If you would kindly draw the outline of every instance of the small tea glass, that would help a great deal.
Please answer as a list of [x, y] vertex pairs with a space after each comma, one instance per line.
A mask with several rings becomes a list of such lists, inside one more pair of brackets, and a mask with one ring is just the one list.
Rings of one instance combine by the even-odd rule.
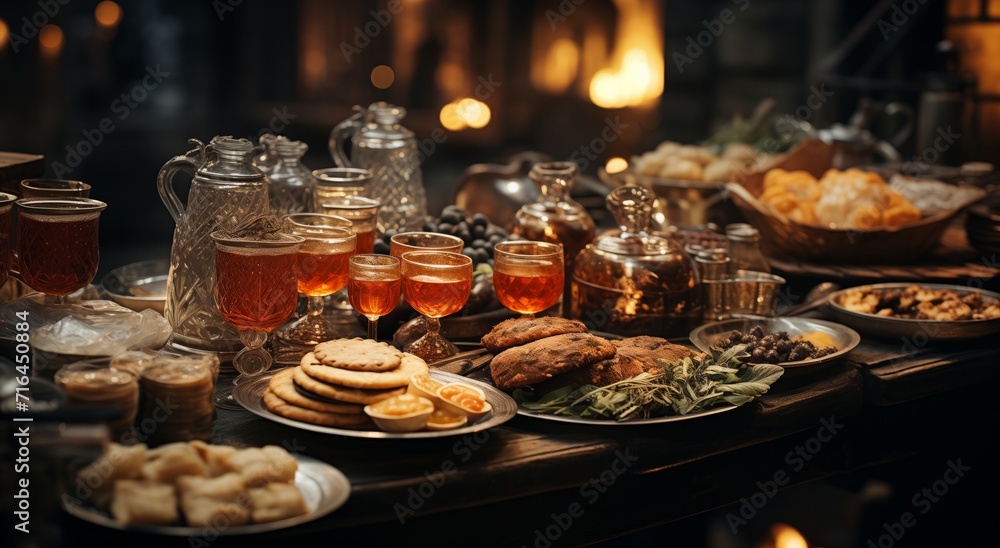
[[304, 347], [303, 355], [317, 344], [341, 336], [336, 327], [323, 316], [324, 297], [335, 293], [346, 287], [348, 279], [348, 260], [355, 254], [357, 237], [351, 229], [343, 226], [343, 219], [333, 216], [314, 214], [293, 214], [283, 217], [288, 221], [292, 233], [306, 239], [296, 254], [295, 267], [298, 293], [305, 295], [308, 300], [306, 315], [278, 331], [275, 336], [280, 345]]
[[322, 206], [325, 202], [348, 196], [367, 196], [373, 176], [369, 170], [361, 168], [327, 168], [314, 170], [312, 174], [315, 180], [315, 185], [313, 193], [313, 210], [319, 213], [323, 210]]
[[99, 265], [98, 227], [101, 213], [108, 206], [103, 202], [87, 198], [23, 198], [15, 202], [18, 209], [17, 224], [17, 241], [15, 258], [18, 269], [13, 273], [30, 287], [47, 295], [52, 302], [63, 303], [67, 296], [85, 287], [93, 280]]
[[529, 241], [510, 241], [497, 244], [494, 248], [494, 285], [497, 298], [503, 306], [528, 318], [555, 305], [563, 294], [565, 277], [563, 248], [561, 244]]
[[460, 253], [464, 246], [464, 240], [454, 236], [430, 232], [406, 232], [393, 235], [390, 240], [390, 255], [402, 259], [403, 253], [418, 251], [437, 251], [455, 253]]
[[[240, 332], [240, 338], [245, 347], [237, 353], [233, 360], [234, 367], [240, 374], [233, 382], [233, 387], [246, 378], [261, 375], [269, 369], [273, 361], [271, 354], [263, 348], [269, 334], [287, 321], [294, 313], [298, 298], [295, 264], [296, 254], [306, 238], [288, 234], [282, 234], [270, 240], [231, 238], [220, 232], [213, 232], [210, 237], [215, 241], [216, 274], [215, 301], [222, 317]], [[215, 405], [225, 409], [241, 409], [232, 398], [232, 386], [218, 390]]]
[[401, 266], [403, 293], [409, 305], [425, 317], [426, 334], [405, 347], [405, 351], [416, 355], [429, 362], [449, 357], [458, 353], [457, 347], [440, 334], [440, 318], [458, 312], [468, 300], [472, 286], [473, 270], [471, 258], [459, 253], [435, 251], [412, 251], [403, 254]]
[[22, 198], [33, 198], [38, 197], [61, 198], [74, 197], [89, 198], [91, 187], [89, 184], [74, 180], [54, 179], [26, 179], [21, 181], [20, 186]]
[[368, 339], [378, 340], [377, 323], [379, 318], [388, 314], [397, 306], [401, 292], [401, 263], [398, 258], [386, 255], [368, 254], [360, 254], [350, 258], [348, 289], [349, 300], [353, 308], [368, 319]]
[[[381, 206], [380, 201], [360, 196], [344, 196], [337, 198], [331, 198], [322, 204], [322, 213], [341, 217], [349, 220], [357, 237], [356, 254], [374, 254], [374, 247], [377, 231], [378, 211]], [[333, 310], [350, 311], [352, 307], [345, 289], [337, 292], [331, 297]]]

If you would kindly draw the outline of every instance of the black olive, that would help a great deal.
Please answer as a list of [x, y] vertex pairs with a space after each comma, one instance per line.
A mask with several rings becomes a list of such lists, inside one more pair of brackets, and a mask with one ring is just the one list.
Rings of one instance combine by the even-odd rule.
[[483, 249], [475, 249], [472, 256], [474, 263], [478, 264], [488, 262], [490, 258], [488, 253]]
[[765, 356], [766, 354], [765, 350], [760, 348], [755, 348], [751, 353], [751, 357], [755, 362], [759, 363], [765, 360]]
[[475, 213], [472, 218], [472, 223], [476, 226], [480, 226], [484, 227], [484, 231], [488, 227], [489, 223], [489, 219], [485, 214], [481, 213]]
[[426, 232], [437, 232], [438, 228], [436, 222], [432, 219], [425, 219], [422, 225], [422, 230]]
[[477, 239], [481, 239], [485, 237], [486, 230], [485, 226], [481, 225], [473, 224], [472, 227], [472, 231], [473, 237]]
[[478, 249], [487, 247], [486, 246], [487, 242], [481, 238], [478, 238], [473, 240], [470, 245], [473, 247]]
[[488, 240], [495, 245], [504, 241], [507, 239], [507, 235], [495, 234], [488, 237]]
[[785, 340], [781, 340], [775, 345], [775, 349], [781, 354], [787, 354], [791, 349], [794, 346], [792, 342], [786, 339]]
[[474, 260], [475, 252], [476, 250], [470, 247], [464, 247], [462, 250], [462, 254], [471, 258]]
[[764, 336], [764, 332], [761, 326], [758, 325], [753, 328], [752, 329], [749, 334], [755, 337], [760, 338]]
[[439, 233], [449, 234], [452, 229], [454, 225], [446, 222], [442, 222], [437, 226], [437, 230], [434, 232], [441, 232]]
[[464, 220], [464, 215], [460, 215], [456, 212], [452, 211], [448, 211], [450, 212], [443, 213], [440, 219], [441, 223], [446, 223], [454, 225], [459, 223]]
[[781, 359], [780, 355], [776, 351], [772, 349], [767, 351], [765, 355], [766, 362], [774, 364], [780, 363]]

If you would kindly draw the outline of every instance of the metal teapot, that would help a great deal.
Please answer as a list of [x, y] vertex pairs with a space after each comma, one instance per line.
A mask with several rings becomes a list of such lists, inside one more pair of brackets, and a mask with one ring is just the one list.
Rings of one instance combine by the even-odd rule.
[[[250, 163], [255, 146], [248, 140], [224, 136], [215, 138], [207, 145], [192, 138], [188, 143], [198, 146], [184, 155], [174, 157], [161, 168], [157, 180], [159, 195], [176, 223], [171, 253], [164, 315], [173, 329], [172, 345], [181, 350], [219, 352], [224, 362], [242, 347], [237, 330], [228, 324], [219, 313], [214, 300], [215, 268], [215, 245], [209, 234], [221, 228], [232, 228], [247, 218], [268, 213], [270, 209], [265, 174]], [[179, 171], [193, 176], [186, 206], [181, 202], [172, 185], [173, 178]]]

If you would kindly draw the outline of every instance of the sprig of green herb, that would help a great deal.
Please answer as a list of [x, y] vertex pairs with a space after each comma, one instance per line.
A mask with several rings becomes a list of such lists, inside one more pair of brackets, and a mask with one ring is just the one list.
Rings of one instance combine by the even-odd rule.
[[641, 419], [669, 415], [685, 415], [726, 404], [739, 406], [767, 392], [771, 384], [783, 374], [783, 368], [770, 364], [749, 365], [745, 362], [750, 358], [744, 345], [735, 345], [727, 349], [712, 348], [708, 354], [673, 361], [659, 360], [659, 373], [646, 373], [602, 387], [587, 385], [576, 389], [565, 387], [550, 392], [533, 401], [531, 390], [518, 389], [513, 396], [524, 409], [546, 414], [567, 415], [585, 418], [600, 418], [620, 420]]

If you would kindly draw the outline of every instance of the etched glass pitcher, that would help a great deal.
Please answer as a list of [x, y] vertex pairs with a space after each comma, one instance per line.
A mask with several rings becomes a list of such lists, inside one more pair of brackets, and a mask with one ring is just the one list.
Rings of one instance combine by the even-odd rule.
[[[171, 252], [165, 311], [165, 316], [173, 329], [172, 344], [182, 350], [221, 352], [224, 361], [242, 347], [237, 331], [224, 320], [217, 310], [213, 294], [215, 282], [215, 243], [210, 237], [211, 233], [222, 228], [230, 229], [248, 218], [269, 213], [268, 191], [264, 173], [250, 164], [253, 145], [250, 141], [226, 136], [214, 138], [207, 146], [194, 138], [188, 141], [198, 148], [170, 160], [161, 168], [157, 180], [159, 194], [176, 224]], [[173, 178], [179, 171], [193, 176], [186, 206], [182, 203], [172, 185]]]
[[[332, 157], [338, 166], [369, 169], [373, 176], [368, 196], [382, 203], [379, 218], [379, 233], [406, 227], [420, 227], [427, 211], [425, 190], [422, 183], [421, 160], [413, 132], [399, 124], [406, 113], [405, 109], [383, 102], [375, 102], [366, 109], [360, 108], [358, 113], [335, 127], [331, 133], [329, 145]], [[344, 147], [349, 136], [351, 145], [351, 159], [347, 158]]]

